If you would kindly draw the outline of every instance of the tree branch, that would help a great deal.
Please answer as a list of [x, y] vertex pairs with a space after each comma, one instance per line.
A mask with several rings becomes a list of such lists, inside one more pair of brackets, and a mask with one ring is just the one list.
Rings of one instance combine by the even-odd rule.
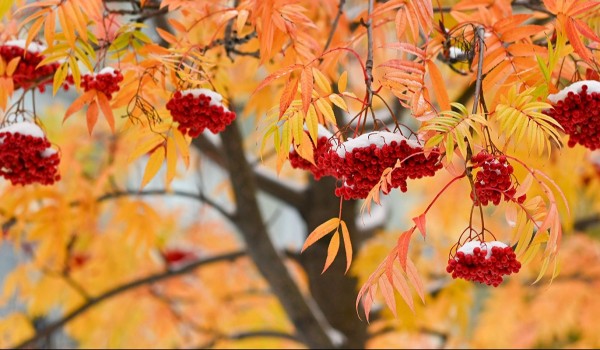
[[142, 286], [154, 283], [188, 273], [202, 266], [225, 261], [232, 261], [245, 255], [245, 251], [237, 251], [208, 258], [200, 259], [190, 263], [181, 268], [168, 270], [164, 272], [153, 274], [116, 287], [90, 299], [58, 320], [49, 324], [45, 327], [36, 332], [33, 336], [18, 344], [8, 348], [21, 349], [33, 347], [37, 341], [51, 334], [59, 329], [91, 308], [104, 301], [122, 293], [136, 288]]
[[255, 177], [244, 153], [243, 138], [236, 120], [221, 133], [222, 142], [225, 152], [228, 156], [227, 166], [237, 207], [234, 222], [242, 234], [247, 247], [248, 253], [282, 305], [288, 316], [296, 328], [299, 336], [304, 343], [311, 348], [333, 348], [334, 346], [325, 329], [331, 328], [328, 324], [318, 308], [311, 307], [301, 292], [275, 249], [267, 232], [256, 197], [256, 184]]
[[345, 4], [346, 0], [340, 0], [339, 3], [338, 7], [338, 11], [334, 20], [331, 27], [326, 43], [323, 49], [323, 52], [326, 52], [328, 48], [331, 43], [336, 30], [339, 23], [340, 18], [344, 11], [343, 8]]

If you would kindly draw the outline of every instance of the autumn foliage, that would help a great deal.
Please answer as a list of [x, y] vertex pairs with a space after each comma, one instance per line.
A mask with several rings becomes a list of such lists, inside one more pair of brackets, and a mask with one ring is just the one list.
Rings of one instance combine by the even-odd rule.
[[[597, 224], [600, 200], [600, 2], [577, 0], [458, 1], [400, 0], [237, 0], [233, 1], [185, 0], [11, 0], [0, 3], [0, 175], [7, 181], [0, 186], [1, 241], [19, 262], [6, 273], [0, 305], [17, 304], [0, 324], [0, 347], [34, 347], [60, 328], [81, 347], [197, 347], [250, 346], [327, 348], [344, 347], [429, 347], [434, 336], [445, 346], [599, 346], [600, 342], [582, 313], [561, 329], [539, 327], [524, 336], [511, 324], [502, 324], [512, 343], [489, 340], [495, 312], [520, 317], [518, 310], [539, 303], [538, 289], [569, 286], [586, 302], [590, 285], [598, 286], [597, 257], [578, 253], [599, 247], [595, 238], [570, 238]], [[467, 308], [483, 303], [473, 298], [487, 298], [480, 324]], [[559, 273], [562, 253], [568, 262], [565, 277]], [[571, 262], [582, 265], [582, 277], [570, 270]], [[401, 344], [385, 334], [406, 336]], [[294, 218], [281, 224], [277, 215]], [[189, 201], [178, 207], [174, 198]], [[276, 206], [272, 219], [265, 213]]]

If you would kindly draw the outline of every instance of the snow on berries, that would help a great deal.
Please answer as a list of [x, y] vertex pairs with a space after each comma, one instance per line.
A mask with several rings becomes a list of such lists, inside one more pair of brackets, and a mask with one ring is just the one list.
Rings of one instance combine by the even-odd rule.
[[452, 274], [453, 279], [460, 278], [496, 287], [503, 282], [503, 276], [518, 272], [521, 266], [512, 248], [500, 241], [482, 242], [474, 240], [466, 243], [458, 249], [455, 256], [449, 259], [446, 271]]
[[25, 185], [35, 183], [39, 183], [45, 185], [50, 185], [59, 180], [58, 167], [60, 160], [59, 154], [51, 145], [45, 136], [43, 131], [35, 124], [28, 122], [19, 122], [0, 129], [0, 175], [6, 179], [11, 181], [12, 185]]
[[120, 90], [119, 83], [123, 81], [123, 76], [120, 71], [115, 69], [111, 67], [104, 67], [99, 73], [87, 74], [83, 75], [82, 78], [81, 85], [85, 92], [92, 90], [96, 90], [103, 93], [109, 101], [112, 97], [112, 94]]
[[192, 90], [176, 91], [173, 96], [168, 102], [166, 107], [170, 112], [173, 117], [173, 120], [179, 123], [178, 129], [183, 133], [195, 138], [199, 136], [206, 128], [215, 134], [224, 130], [226, 126], [232, 123], [236, 116], [234, 112], [229, 111], [222, 103], [222, 96], [216, 92], [208, 89], [190, 89]]
[[556, 120], [563, 128], [569, 136], [568, 146], [573, 148], [576, 144], [580, 144], [592, 150], [600, 148], [600, 113], [600, 82], [591, 80], [587, 80], [574, 83], [557, 93], [548, 96], [548, 99], [554, 107], [544, 112]]
[[407, 179], [415, 179], [427, 176], [433, 176], [441, 166], [438, 153], [433, 152], [427, 157], [423, 154], [423, 149], [416, 141], [407, 139], [399, 133], [379, 132], [364, 133], [356, 138], [350, 139], [324, 155], [320, 160], [322, 166], [328, 168], [332, 175], [343, 181], [343, 185], [335, 190], [336, 195], [345, 199], [355, 199], [366, 198], [371, 190], [380, 180], [385, 169], [394, 167], [398, 160], [402, 161], [402, 165], [392, 171], [389, 189], [398, 188], [403, 192], [407, 192]]
[[[319, 180], [322, 176], [332, 175], [331, 169], [330, 169], [324, 165], [323, 158], [331, 149], [331, 144], [329, 141], [333, 136], [326, 128], [319, 124], [317, 136], [318, 137], [316, 147], [313, 145], [313, 152], [314, 164], [303, 158], [291, 147], [289, 154], [289, 159], [290, 165], [294, 168], [307, 170], [311, 172], [315, 180]], [[309, 133], [305, 130], [307, 134]]]
[[480, 168], [476, 175], [474, 186], [477, 197], [471, 191], [471, 198], [476, 205], [487, 205], [491, 202], [494, 205], [499, 205], [503, 196], [505, 201], [516, 199], [519, 203], [523, 203], [526, 198], [525, 195], [515, 198], [516, 190], [512, 182], [513, 167], [508, 162], [505, 156], [496, 156], [487, 152], [485, 150], [472, 157], [473, 169]]
[[52, 83], [53, 76], [60, 65], [55, 62], [37, 67], [45, 57], [40, 53], [46, 49], [43, 45], [32, 42], [25, 48], [26, 40], [9, 40], [0, 45], [0, 57], [7, 63], [16, 58], [20, 59], [16, 69], [12, 76], [15, 89], [21, 88], [26, 89], [36, 85], [41, 92], [45, 92], [45, 86]]

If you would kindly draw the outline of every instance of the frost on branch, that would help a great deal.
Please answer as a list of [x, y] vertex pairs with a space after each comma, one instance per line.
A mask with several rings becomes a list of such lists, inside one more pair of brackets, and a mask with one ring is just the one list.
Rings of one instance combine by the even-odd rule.
[[0, 129], [0, 174], [14, 185], [20, 184], [25, 185], [35, 183], [40, 183], [44, 185], [50, 185], [59, 180], [60, 176], [57, 168], [60, 161], [59, 154], [52, 148], [50, 143], [45, 136], [43, 132], [37, 125], [27, 122], [20, 122]]
[[392, 188], [399, 188], [403, 192], [407, 192], [407, 179], [415, 179], [427, 176], [433, 176], [442, 166], [440, 162], [438, 153], [432, 151], [428, 158], [423, 154], [423, 149], [416, 141], [407, 139], [399, 133], [381, 132], [382, 131], [363, 134], [356, 138], [350, 139], [325, 155], [321, 161], [324, 167], [328, 167], [336, 178], [343, 181], [343, 185], [335, 190], [336, 195], [342, 197], [347, 200], [354, 199], [366, 198], [373, 187], [378, 184], [385, 169], [393, 168], [399, 160], [402, 164], [393, 170], [387, 193]]
[[166, 107], [170, 112], [173, 117], [173, 120], [179, 123], [178, 129], [184, 134], [186, 134], [194, 138], [199, 136], [206, 128], [215, 134], [220, 132], [235, 119], [236, 115], [223, 106], [221, 95], [208, 89], [190, 89], [192, 90], [176, 91], [172, 98], [168, 102]]
[[519, 272], [521, 266], [520, 262], [516, 260], [516, 256], [511, 247], [499, 241], [481, 242], [477, 240], [473, 240], [466, 243], [458, 249], [455, 256], [450, 258], [446, 269], [448, 273], [451, 273], [454, 279], [460, 278], [471, 281], [492, 285], [495, 287], [502, 283], [504, 275], [508, 275]]
[[569, 136], [568, 146], [573, 147], [578, 143], [592, 150], [600, 148], [600, 133], [597, 132], [600, 128], [600, 82], [591, 80], [587, 80], [574, 83], [557, 93], [549, 95], [548, 100], [552, 103], [553, 108], [545, 112], [559, 122]]
[[41, 53], [46, 47], [35, 43], [30, 43], [26, 50], [25, 47], [25, 40], [10, 40], [0, 45], [0, 57], [7, 63], [15, 59], [19, 59], [19, 62], [12, 77], [14, 85], [16, 89], [20, 88], [27, 89], [36, 85], [41, 92], [45, 92], [45, 85], [52, 83], [52, 77], [60, 65], [57, 63], [48, 64], [37, 67], [45, 57]]
[[516, 200], [522, 204], [526, 198], [525, 194], [515, 199], [516, 190], [512, 182], [513, 167], [508, 162], [505, 156], [501, 156], [497, 157], [484, 151], [483, 151], [472, 157], [473, 168], [481, 168], [476, 175], [474, 186], [477, 197], [471, 191], [471, 198], [476, 205], [482, 205], [487, 206], [490, 201], [494, 205], [499, 205], [503, 195], [505, 201]]

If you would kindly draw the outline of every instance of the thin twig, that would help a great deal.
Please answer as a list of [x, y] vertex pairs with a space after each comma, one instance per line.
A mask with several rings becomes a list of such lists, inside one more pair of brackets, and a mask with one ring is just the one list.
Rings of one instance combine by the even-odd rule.
[[338, 11], [334, 20], [331, 27], [326, 43], [323, 49], [323, 52], [327, 51], [328, 48], [331, 43], [336, 30], [339, 23], [340, 18], [344, 11], [343, 10], [346, 0], [340, 0], [338, 7]]
[[368, 5], [368, 16], [367, 20], [365, 24], [367, 31], [367, 59], [365, 63], [366, 79], [365, 83], [367, 91], [367, 106], [371, 105], [373, 93], [371, 86], [373, 81], [373, 76], [372, 71], [374, 63], [373, 60], [373, 35], [372, 20], [371, 16], [373, 11], [374, 4], [374, 0], [369, 0]]
[[71, 321], [101, 302], [111, 298], [122, 293], [139, 287], [175, 277], [191, 272], [200, 267], [214, 263], [226, 261], [232, 261], [246, 255], [245, 251], [237, 251], [208, 258], [200, 259], [178, 269], [171, 269], [164, 272], [153, 274], [116, 287], [105, 292], [95, 297], [93, 297], [58, 320], [49, 324], [44, 328], [39, 330], [32, 336], [19, 344], [7, 348], [21, 349], [33, 347], [37, 341], [52, 334]]

